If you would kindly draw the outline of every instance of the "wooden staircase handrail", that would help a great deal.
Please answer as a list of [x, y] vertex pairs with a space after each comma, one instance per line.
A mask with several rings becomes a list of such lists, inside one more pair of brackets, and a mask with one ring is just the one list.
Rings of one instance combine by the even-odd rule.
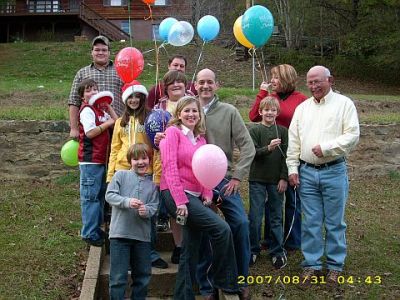
[[122, 30], [117, 26], [92, 9], [87, 5], [85, 3], [81, 2], [80, 6], [80, 10], [79, 17], [84, 21], [99, 31], [100, 33], [105, 35], [111, 40], [129, 39], [131, 37], [127, 33]]

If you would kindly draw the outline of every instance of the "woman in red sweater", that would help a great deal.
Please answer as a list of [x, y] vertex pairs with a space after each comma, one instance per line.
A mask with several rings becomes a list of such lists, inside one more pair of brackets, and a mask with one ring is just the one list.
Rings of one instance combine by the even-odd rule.
[[[292, 119], [295, 110], [298, 105], [308, 98], [296, 89], [297, 73], [293, 66], [286, 64], [282, 64], [271, 68], [271, 83], [262, 82], [254, 103], [249, 113], [249, 119], [254, 122], [261, 122], [261, 116], [259, 112], [259, 107], [261, 100], [270, 95], [278, 99], [280, 104], [280, 113], [276, 119], [277, 124], [288, 128]], [[285, 238], [286, 238], [291, 226], [294, 217], [294, 220], [292, 228], [284, 246], [286, 250], [291, 250], [300, 249], [301, 243], [301, 204], [297, 193], [297, 200], [295, 204], [294, 189], [289, 186], [285, 194], [286, 198], [285, 205]], [[265, 224], [264, 237], [267, 248], [269, 243], [269, 211], [265, 210]], [[267, 92], [270, 87], [273, 93]]]
[[174, 293], [174, 299], [195, 299], [192, 286], [192, 277], [196, 271], [201, 238], [203, 233], [207, 234], [211, 239], [213, 258], [213, 273], [214, 287], [228, 293], [238, 293], [236, 262], [232, 235], [229, 225], [210, 208], [212, 196], [212, 191], [203, 187], [197, 180], [192, 170], [192, 159], [196, 150], [206, 143], [204, 136], [205, 130], [203, 113], [198, 100], [192, 96], [185, 96], [178, 101], [174, 117], [169, 121], [170, 126], [165, 130], [165, 137], [160, 143], [162, 170], [160, 186], [161, 196], [164, 200], [168, 211], [182, 226], [183, 234], [183, 241]]

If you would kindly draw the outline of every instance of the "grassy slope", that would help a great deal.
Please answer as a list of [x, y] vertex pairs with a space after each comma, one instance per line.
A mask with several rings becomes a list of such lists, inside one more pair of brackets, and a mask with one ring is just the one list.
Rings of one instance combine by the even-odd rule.
[[[74, 75], [79, 68], [88, 64], [91, 58], [88, 43], [81, 42], [79, 43], [34, 43], [0, 44], [0, 68], [2, 75], [0, 83], [0, 96], [2, 103], [0, 110], [0, 119], [25, 119], [62, 120], [68, 118], [66, 102]], [[210, 67], [216, 71], [221, 87], [219, 93], [221, 98], [234, 104], [238, 107], [246, 121], [248, 121], [247, 113], [257, 91], [252, 90], [251, 60], [244, 62], [236, 62], [233, 50], [206, 45], [198, 70], [205, 67]], [[367, 90], [357, 89], [358, 82], [337, 80], [337, 87], [343, 92], [353, 97], [353, 99], [364, 101], [388, 101], [395, 102], [400, 101], [399, 92], [396, 88], [390, 88], [382, 86], [372, 87]], [[193, 45], [183, 47], [176, 47], [166, 46], [165, 50], [161, 50], [159, 58], [160, 78], [166, 72], [167, 56], [177, 53], [187, 55], [189, 62], [187, 73], [190, 80], [201, 48]], [[155, 83], [155, 51], [144, 54], [145, 62], [145, 69], [138, 79], [149, 88]], [[362, 114], [360, 120], [370, 122], [400, 122], [400, 114], [394, 113], [379, 113]], [[133, 45], [143, 52], [154, 48], [154, 44], [147, 42], [141, 42]], [[112, 58], [122, 48], [129, 46], [128, 43], [113, 43]], [[304, 84], [304, 76], [300, 77], [299, 88], [304, 94], [309, 94]], [[256, 72], [256, 90], [261, 79], [260, 72]]]

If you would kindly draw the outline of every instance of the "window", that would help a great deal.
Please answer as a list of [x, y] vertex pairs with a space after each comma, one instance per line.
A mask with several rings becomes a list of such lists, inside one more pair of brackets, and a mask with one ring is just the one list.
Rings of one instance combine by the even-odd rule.
[[127, 6], [128, 0], [103, 0], [103, 5], [106, 6]]
[[35, 1], [31, 0], [27, 3], [28, 7], [28, 11], [34, 13], [56, 12], [60, 11], [59, 10], [59, 1], [57, 0], [41, 0]]
[[161, 41], [162, 40], [159, 34], [159, 24], [153, 24], [152, 27], [152, 40], [154, 40], [154, 39], [158, 41]]
[[124, 20], [122, 21], [121, 22], [121, 30], [122, 30], [129, 35], [130, 31], [129, 33], [129, 22], [128, 20]]
[[154, 5], [157, 6], [165, 6], [169, 4], [168, 2], [170, 1], [167, 0], [155, 0], [155, 1]]

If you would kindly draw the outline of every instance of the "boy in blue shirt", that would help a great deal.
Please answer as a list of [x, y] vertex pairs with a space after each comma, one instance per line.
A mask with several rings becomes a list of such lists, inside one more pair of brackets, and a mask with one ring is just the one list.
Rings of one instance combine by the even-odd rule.
[[268, 195], [267, 207], [270, 211], [270, 232], [271, 242], [269, 253], [272, 259], [273, 266], [277, 269], [283, 268], [287, 263], [286, 253], [283, 247], [283, 209], [284, 193], [287, 187], [288, 172], [285, 159], [288, 142], [288, 133], [286, 128], [276, 124], [275, 120], [280, 110], [280, 105], [276, 98], [268, 96], [261, 101], [260, 105], [259, 112], [262, 117], [261, 123], [253, 126], [249, 131], [256, 149], [256, 154], [250, 169], [249, 178], [249, 186], [250, 208], [249, 214], [251, 251], [252, 253], [250, 264], [254, 264], [260, 252], [261, 226], [264, 210], [266, 196]]

